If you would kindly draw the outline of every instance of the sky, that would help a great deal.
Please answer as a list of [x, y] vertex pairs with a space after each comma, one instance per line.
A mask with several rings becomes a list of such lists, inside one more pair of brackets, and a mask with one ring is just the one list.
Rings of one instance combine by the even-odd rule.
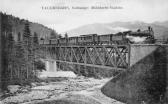
[[[27, 19], [30, 21], [39, 23], [49, 27], [56, 30], [58, 33], [65, 32], [83, 25], [97, 23], [111, 23], [117, 21], [127, 22], [130, 21], [140, 21], [149, 23], [159, 21], [167, 21], [168, 19], [168, 0], [0, 0], [0, 11], [25, 19]], [[105, 7], [120, 7], [120, 9], [90, 9], [93, 6]], [[42, 7], [54, 7], [69, 7], [69, 9], [42, 9]], [[72, 9], [72, 7], [88, 7], [89, 9], [81, 10], [82, 9]]]

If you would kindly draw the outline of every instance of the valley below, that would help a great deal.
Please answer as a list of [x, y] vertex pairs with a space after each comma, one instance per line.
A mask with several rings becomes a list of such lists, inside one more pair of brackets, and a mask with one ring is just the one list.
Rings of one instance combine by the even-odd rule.
[[16, 89], [13, 89], [13, 93], [11, 88], [10, 90], [10, 95], [2, 100], [1, 103], [2, 104], [125, 104], [110, 98], [104, 95], [100, 90], [102, 86], [110, 80], [110, 78], [94, 79], [96, 78], [89, 78], [81, 76], [77, 76], [76, 78], [50, 78], [49, 77], [50, 81], [44, 82], [40, 82], [32, 83], [31, 86], [20, 86]]

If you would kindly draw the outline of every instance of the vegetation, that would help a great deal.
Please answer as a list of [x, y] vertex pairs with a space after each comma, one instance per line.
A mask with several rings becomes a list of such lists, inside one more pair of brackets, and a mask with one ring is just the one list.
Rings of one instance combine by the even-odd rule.
[[50, 39], [56, 39], [58, 35], [54, 30], [52, 32], [51, 30]]
[[45, 64], [40, 60], [36, 61], [35, 61], [34, 65], [35, 63], [35, 69], [40, 71], [45, 70]]
[[[10, 20], [6, 18], [6, 15], [3, 16], [2, 27], [2, 36], [1, 34], [2, 42], [3, 44], [1, 48], [3, 48], [2, 55], [3, 53], [2, 60], [3, 64], [2, 69], [2, 88], [6, 90], [6, 86], [12, 83], [13, 84], [21, 84], [29, 82], [31, 82], [27, 80], [31, 80], [36, 77], [36, 70], [46, 69], [43, 62], [39, 61], [38, 51], [39, 53], [39, 46], [38, 35], [35, 31], [33, 35], [34, 36], [32, 36], [28, 20], [25, 24], [25, 26], [23, 32], [17, 34], [17, 41], [14, 40], [14, 35], [12, 31], [13, 26]], [[23, 36], [23, 39], [20, 37]]]

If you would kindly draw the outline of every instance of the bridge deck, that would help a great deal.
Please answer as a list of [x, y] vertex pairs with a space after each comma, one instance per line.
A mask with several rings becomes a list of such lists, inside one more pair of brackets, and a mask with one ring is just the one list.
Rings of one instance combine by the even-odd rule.
[[45, 51], [45, 55], [46, 59], [51, 59], [61, 63], [65, 63], [72, 64], [88, 66], [95, 67], [103, 68], [107, 69], [124, 70], [128, 68], [129, 66], [129, 47], [130, 49], [129, 45], [84, 45], [70, 45], [68, 46], [64, 45], [60, 46], [54, 45], [43, 45], [43, 50]]
[[43, 50], [44, 52], [45, 50], [45, 58], [47, 59], [54, 60], [60, 63], [63, 63], [81, 65], [95, 67], [103, 68], [108, 69], [124, 70], [127, 69], [133, 65], [137, 62], [144, 57], [148, 55], [158, 47], [163, 46], [168, 46], [167, 44], [118, 44], [111, 44], [113, 45], [107, 44], [102, 44], [92, 45], [94, 44], [86, 45], [59, 45], [61, 46], [55, 45], [47, 44], [45, 45], [41, 45]]

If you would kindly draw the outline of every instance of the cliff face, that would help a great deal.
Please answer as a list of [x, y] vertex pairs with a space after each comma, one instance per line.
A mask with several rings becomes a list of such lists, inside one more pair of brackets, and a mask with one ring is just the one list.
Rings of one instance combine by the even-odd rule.
[[[18, 18], [19, 17], [14, 17], [14, 16], [1, 13], [0, 14], [2, 18], [2, 22], [1, 20], [0, 22], [2, 25], [2, 30], [3, 34], [7, 34], [12, 33], [14, 37], [14, 40], [17, 41], [19, 32], [21, 35], [21, 40], [22, 38], [23, 32], [26, 21], [26, 20]], [[32, 37], [36, 31], [36, 34], [37, 32], [39, 38], [50, 37], [51, 32], [55, 30], [49, 29], [51, 28], [46, 27], [43, 25], [36, 23], [29, 22], [31, 33]]]

